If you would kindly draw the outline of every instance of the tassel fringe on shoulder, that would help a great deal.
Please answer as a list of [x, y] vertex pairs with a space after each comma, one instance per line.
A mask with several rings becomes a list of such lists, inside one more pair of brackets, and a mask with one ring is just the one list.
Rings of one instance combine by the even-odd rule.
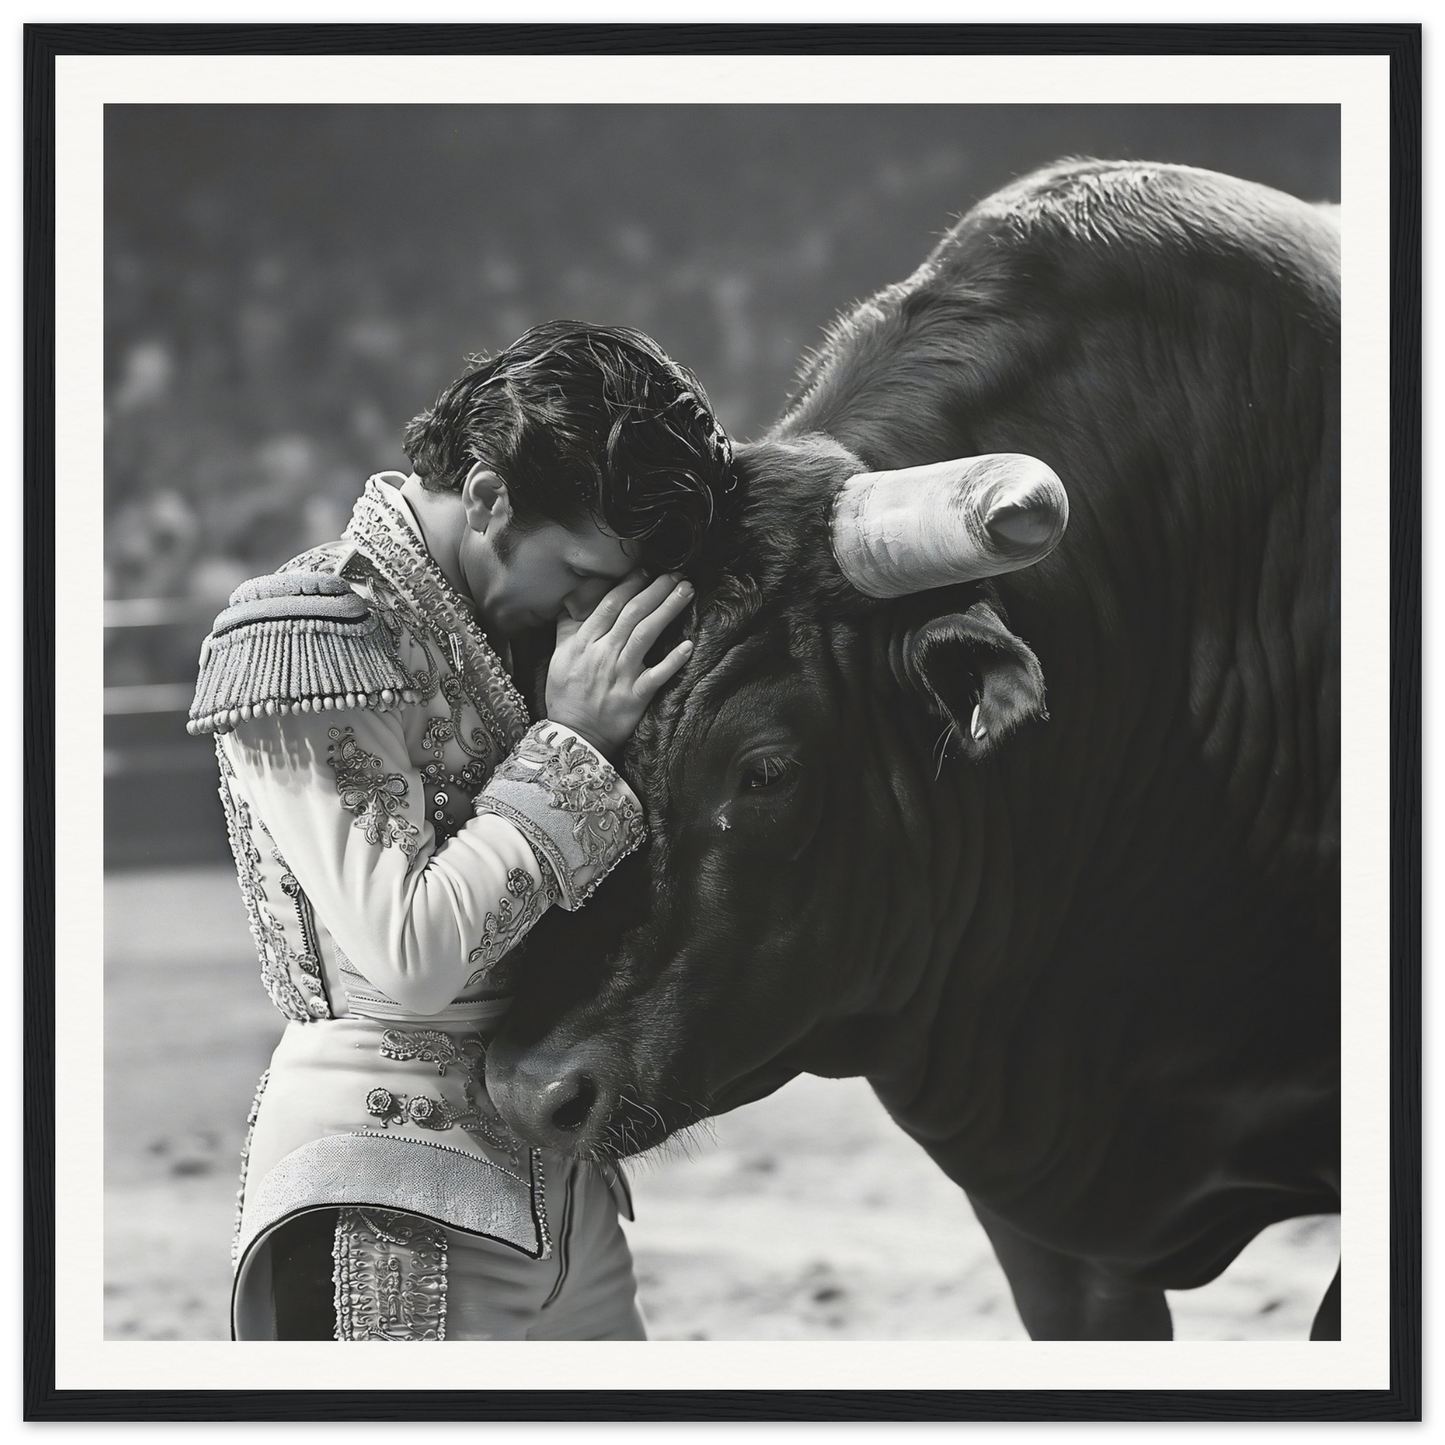
[[418, 701], [377, 620], [361, 598], [340, 577], [318, 572], [286, 572], [248, 581], [236, 590], [202, 646], [197, 687], [186, 730], [193, 734], [225, 733], [256, 717], [362, 708], [381, 710]]

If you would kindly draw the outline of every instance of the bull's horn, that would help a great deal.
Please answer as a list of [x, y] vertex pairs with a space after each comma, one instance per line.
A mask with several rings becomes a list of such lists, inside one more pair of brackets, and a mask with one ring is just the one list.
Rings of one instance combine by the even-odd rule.
[[1060, 542], [1068, 522], [1068, 500], [1062, 483], [1049, 466], [1033, 456], [1004, 453], [957, 459], [919, 467], [859, 474], [843, 484], [832, 518], [832, 546], [842, 572], [857, 590], [873, 598], [890, 598], [1018, 570], [1042, 559]]

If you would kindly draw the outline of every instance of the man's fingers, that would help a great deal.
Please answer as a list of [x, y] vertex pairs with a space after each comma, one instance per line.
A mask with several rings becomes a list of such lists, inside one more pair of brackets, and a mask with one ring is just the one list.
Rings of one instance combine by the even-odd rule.
[[[625, 670], [640, 669], [647, 653], [669, 625], [681, 614], [691, 600], [694, 590], [690, 582], [681, 580], [657, 602], [651, 611], [639, 618], [622, 647], [620, 661]], [[648, 597], [645, 592], [628, 604], [628, 608], [640, 607]], [[620, 631], [626, 624], [626, 608], [614, 630]]]
[[664, 573], [628, 600], [623, 605], [611, 629], [611, 637], [619, 649], [627, 643], [637, 625], [645, 618], [649, 616], [670, 597], [674, 589], [681, 579], [674, 573]]
[[657, 691], [683, 667], [693, 648], [691, 640], [683, 640], [659, 663], [641, 673], [632, 687], [634, 696], [645, 703], [650, 701]]
[[647, 576], [640, 568], [631, 573], [607, 593], [582, 623], [579, 631], [584, 634], [582, 640], [586, 642], [608, 634], [629, 601], [648, 586]]

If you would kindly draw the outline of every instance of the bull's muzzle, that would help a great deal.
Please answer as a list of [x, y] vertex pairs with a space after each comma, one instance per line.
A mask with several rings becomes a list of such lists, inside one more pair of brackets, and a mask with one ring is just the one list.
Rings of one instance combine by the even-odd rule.
[[584, 1045], [568, 1049], [550, 1048], [545, 1042], [524, 1047], [509, 1042], [504, 1034], [493, 1042], [488, 1052], [486, 1067], [486, 1090], [502, 1119], [514, 1132], [533, 1145], [565, 1152], [587, 1153], [594, 1150], [617, 1101], [608, 1061], [596, 1047]]

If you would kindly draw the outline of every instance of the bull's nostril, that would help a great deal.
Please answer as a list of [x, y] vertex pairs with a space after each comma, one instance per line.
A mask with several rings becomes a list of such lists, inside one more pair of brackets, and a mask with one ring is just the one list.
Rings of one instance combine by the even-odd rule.
[[593, 1080], [585, 1074], [578, 1077], [574, 1094], [553, 1112], [552, 1123], [557, 1129], [569, 1132], [576, 1130], [585, 1122], [597, 1098], [597, 1089]]

